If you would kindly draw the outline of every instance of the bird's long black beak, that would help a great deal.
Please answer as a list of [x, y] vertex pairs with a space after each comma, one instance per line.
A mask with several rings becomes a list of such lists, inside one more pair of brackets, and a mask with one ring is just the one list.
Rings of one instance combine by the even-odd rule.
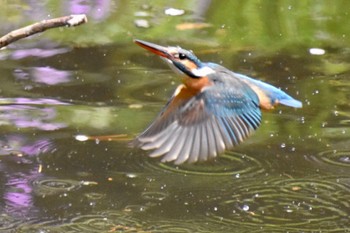
[[148, 50], [153, 53], [158, 55], [169, 59], [171, 56], [168, 51], [170, 50], [166, 47], [161, 46], [159, 45], [144, 41], [136, 39], [133, 41], [138, 45]]

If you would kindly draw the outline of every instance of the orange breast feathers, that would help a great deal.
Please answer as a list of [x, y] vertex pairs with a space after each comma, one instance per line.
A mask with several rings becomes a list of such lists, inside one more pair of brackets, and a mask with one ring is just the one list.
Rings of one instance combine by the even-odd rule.
[[178, 86], [174, 93], [172, 98], [168, 104], [163, 113], [162, 111], [161, 117], [164, 119], [171, 115], [173, 112], [177, 110], [178, 106], [179, 106], [186, 101], [187, 101], [195, 95], [196, 94], [192, 92], [184, 85], [182, 84]]
[[[206, 86], [208, 85], [204, 85], [201, 83], [206, 81], [198, 81], [201, 79], [194, 79], [197, 82], [192, 82], [189, 80], [190, 86], [185, 85], [187, 84], [182, 84], [178, 86], [174, 93], [172, 98], [168, 104], [167, 107], [161, 115], [163, 119], [168, 117], [170, 115], [175, 111], [176, 111], [179, 106], [183, 103], [187, 101], [194, 96], [200, 91], [202, 87]], [[193, 80], [193, 78], [188, 78], [188, 79], [192, 79]]]
[[201, 92], [203, 88], [209, 86], [213, 85], [213, 83], [208, 77], [194, 78], [188, 77], [184, 77], [182, 81], [185, 86], [187, 87], [188, 91], [193, 93], [193, 95], [195, 95], [199, 92]]

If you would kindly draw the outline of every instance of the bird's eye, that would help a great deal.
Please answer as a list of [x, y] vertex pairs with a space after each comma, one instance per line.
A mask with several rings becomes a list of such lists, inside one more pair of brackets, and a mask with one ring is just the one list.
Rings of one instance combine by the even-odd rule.
[[187, 56], [183, 53], [179, 53], [179, 59], [181, 59], [182, 60], [187, 58]]

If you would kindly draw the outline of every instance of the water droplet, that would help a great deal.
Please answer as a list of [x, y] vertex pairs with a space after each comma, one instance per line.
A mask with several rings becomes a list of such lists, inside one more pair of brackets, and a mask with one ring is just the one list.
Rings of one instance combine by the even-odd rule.
[[126, 176], [128, 178], [136, 178], [137, 176], [137, 174], [131, 173], [127, 173]]
[[88, 136], [84, 135], [76, 135], [75, 138], [77, 141], [87, 141], [89, 139]]
[[144, 19], [138, 19], [134, 21], [135, 26], [139, 28], [149, 28], [150, 26], [150, 25], [148, 21]]
[[309, 51], [310, 54], [313, 55], [324, 55], [326, 51], [324, 49], [318, 48], [310, 48]]
[[346, 156], [347, 157], [340, 157], [339, 159], [341, 162], [350, 163], [350, 158]]
[[249, 205], [243, 205], [242, 210], [247, 211], [249, 210]]
[[182, 15], [186, 12], [185, 11], [181, 9], [169, 8], [167, 9], [166, 9], [164, 13], [167, 15], [172, 16], [177, 16]]

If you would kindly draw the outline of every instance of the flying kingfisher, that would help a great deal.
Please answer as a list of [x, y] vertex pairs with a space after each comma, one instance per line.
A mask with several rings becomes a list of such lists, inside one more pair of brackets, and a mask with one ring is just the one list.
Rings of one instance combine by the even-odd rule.
[[280, 104], [296, 108], [301, 108], [303, 104], [281, 90], [271, 85], [231, 71], [218, 64], [201, 62], [192, 52], [178, 47], [165, 47], [141, 40], [133, 40], [136, 44], [160, 56], [177, 72], [182, 75], [182, 84], [178, 86], [173, 95], [166, 105], [151, 125], [131, 143], [144, 150], [152, 150], [150, 157], [162, 157], [162, 162], [174, 161], [175, 165], [186, 162], [191, 163], [198, 161], [203, 161], [214, 158], [226, 150], [231, 149], [252, 134], [259, 126], [261, 122], [261, 109], [268, 110], [273, 109], [275, 105]]

